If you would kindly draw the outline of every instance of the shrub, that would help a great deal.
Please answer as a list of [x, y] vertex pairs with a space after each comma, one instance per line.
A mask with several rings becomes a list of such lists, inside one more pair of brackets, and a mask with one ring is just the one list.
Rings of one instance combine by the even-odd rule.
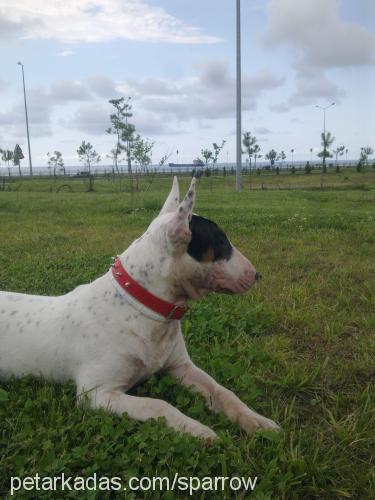
[[309, 162], [310, 161], [307, 161], [305, 167], [305, 172], [306, 174], [310, 174], [312, 170], [312, 168]]

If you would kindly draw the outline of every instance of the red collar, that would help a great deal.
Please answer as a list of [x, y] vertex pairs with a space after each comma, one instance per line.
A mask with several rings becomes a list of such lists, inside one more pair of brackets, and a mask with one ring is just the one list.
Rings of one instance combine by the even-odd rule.
[[153, 311], [163, 316], [167, 319], [180, 320], [188, 309], [188, 306], [181, 306], [170, 303], [154, 295], [134, 280], [127, 272], [124, 268], [119, 258], [117, 258], [112, 267], [112, 275], [120, 286], [129, 294], [142, 304]]

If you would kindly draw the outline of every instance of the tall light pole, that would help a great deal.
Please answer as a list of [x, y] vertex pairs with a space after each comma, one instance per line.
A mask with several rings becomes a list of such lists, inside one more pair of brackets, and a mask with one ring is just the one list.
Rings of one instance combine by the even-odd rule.
[[28, 149], [29, 162], [30, 172], [30, 176], [34, 175], [33, 174], [32, 169], [32, 163], [31, 152], [30, 143], [29, 128], [28, 119], [27, 106], [26, 95], [25, 84], [24, 71], [24, 67], [22, 63], [18, 62], [17, 64], [21, 66], [22, 70], [23, 85], [24, 99], [25, 110], [26, 126], [27, 131]]
[[335, 102], [332, 102], [331, 104], [325, 107], [324, 107], [317, 105], [315, 107], [323, 110], [323, 138], [324, 136], [323, 143], [323, 148], [324, 146], [323, 155], [323, 171], [325, 170], [326, 158], [326, 110], [332, 106], [335, 105]]
[[236, 113], [237, 117], [236, 132], [236, 190], [241, 192], [242, 186], [242, 157], [241, 134], [242, 134], [241, 127], [241, 30], [240, 7], [240, 0], [236, 0], [236, 70], [237, 68], [236, 77], [237, 86], [236, 91]]

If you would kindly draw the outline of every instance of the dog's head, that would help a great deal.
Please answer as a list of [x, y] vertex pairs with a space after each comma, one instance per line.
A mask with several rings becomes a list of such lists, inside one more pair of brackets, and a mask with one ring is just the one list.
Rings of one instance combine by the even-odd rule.
[[259, 276], [251, 262], [238, 251], [231, 243], [222, 229], [215, 223], [203, 217], [193, 214], [195, 199], [195, 177], [183, 199], [180, 203], [178, 180], [175, 176], [172, 188], [157, 218], [153, 220], [145, 234], [155, 257], [159, 258], [161, 274], [167, 274], [175, 284], [176, 289], [180, 286], [186, 297], [197, 299], [210, 292], [232, 293], [245, 293], [252, 286]]

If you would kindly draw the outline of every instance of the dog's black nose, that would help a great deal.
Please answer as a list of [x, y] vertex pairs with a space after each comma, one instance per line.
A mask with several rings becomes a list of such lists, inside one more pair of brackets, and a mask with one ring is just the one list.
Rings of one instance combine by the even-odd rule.
[[256, 272], [255, 275], [255, 280], [257, 281], [261, 279], [262, 277], [262, 275], [258, 272]]

